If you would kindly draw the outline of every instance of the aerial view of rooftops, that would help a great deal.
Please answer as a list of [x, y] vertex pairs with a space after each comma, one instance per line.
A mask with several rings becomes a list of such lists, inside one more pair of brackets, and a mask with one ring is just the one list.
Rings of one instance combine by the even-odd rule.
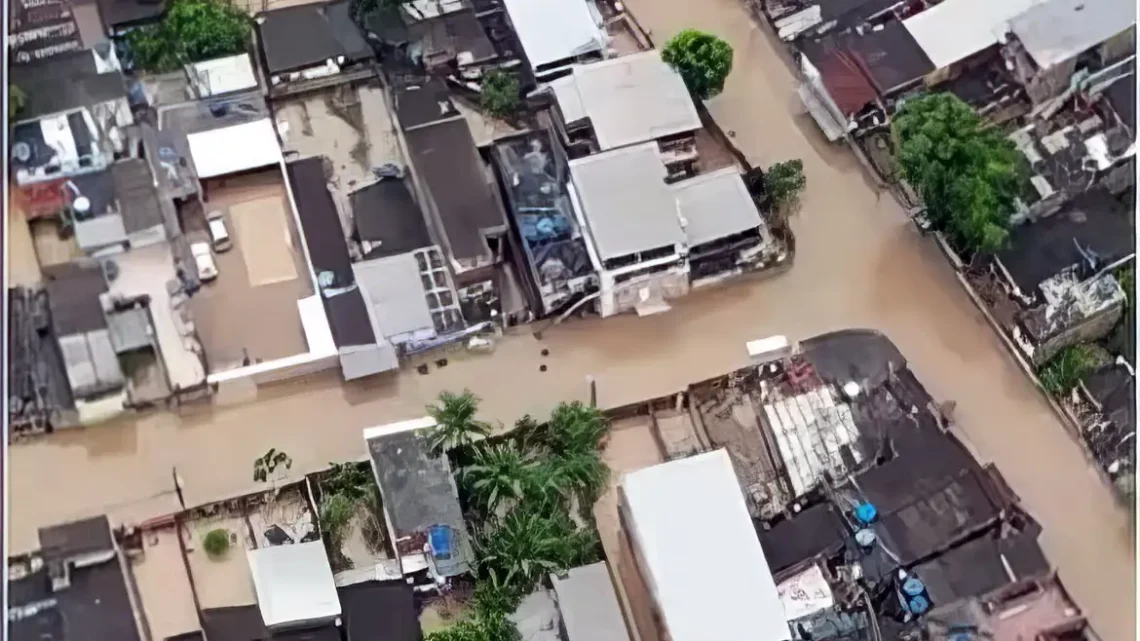
[[1136, 3], [1126, 0], [7, 0], [5, 207], [6, 441], [2, 463], [8, 640], [17, 641], [1134, 641], [1137, 637], [1135, 313]]

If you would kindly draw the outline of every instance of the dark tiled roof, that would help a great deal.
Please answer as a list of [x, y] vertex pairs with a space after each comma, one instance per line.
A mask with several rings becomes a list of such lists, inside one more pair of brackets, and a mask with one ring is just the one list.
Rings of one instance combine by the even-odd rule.
[[166, 637], [165, 641], [205, 641], [202, 631], [194, 631], [176, 635], [171, 637]]
[[323, 4], [310, 4], [267, 11], [258, 15], [258, 31], [260, 44], [268, 71], [272, 74], [294, 71], [323, 64], [327, 60], [344, 56], [347, 63], [367, 59], [372, 56], [371, 50], [350, 18], [350, 4], [348, 0]]
[[1124, 366], [1115, 364], [1101, 368], [1089, 376], [1083, 383], [1089, 393], [1101, 407], [1102, 414], [1120, 428], [1126, 430], [1133, 430], [1135, 426], [1135, 386], [1133, 377]]
[[258, 641], [270, 639], [270, 635], [264, 625], [259, 608], [255, 605], [203, 609], [201, 615], [205, 636], [211, 641]]
[[404, 181], [399, 179], [384, 179], [351, 193], [350, 198], [358, 239], [380, 243], [380, 247], [369, 253], [369, 259], [405, 253], [432, 245], [422, 212], [413, 199]]
[[58, 56], [42, 61], [16, 66], [11, 69], [11, 82], [22, 89], [27, 98], [19, 119], [30, 119], [80, 107], [87, 107], [103, 102], [126, 97], [126, 84], [120, 72], [98, 73], [92, 49]]
[[1122, 258], [1134, 252], [1134, 226], [1130, 210], [1107, 192], [1099, 189], [1078, 195], [1060, 211], [1042, 220], [1022, 225], [1012, 231], [1007, 248], [998, 253], [998, 257], [1020, 290], [1027, 295], [1035, 294], [1040, 283], [1065, 269], [1083, 261], [1081, 248], [1098, 256], [1100, 265], [1093, 270]]
[[102, 270], [93, 260], [89, 262], [61, 264], [44, 268], [45, 287], [47, 291], [53, 326], [57, 337], [97, 330], [108, 327], [98, 297], [108, 291]]
[[1123, 123], [1131, 129], [1134, 136], [1136, 127], [1136, 97], [1137, 91], [1135, 73], [1131, 73], [1111, 85], [1105, 90], [1104, 94], [1114, 110]]
[[139, 25], [158, 20], [162, 17], [166, 9], [166, 0], [99, 0], [100, 11], [105, 25], [110, 29], [120, 28]]
[[407, 28], [409, 40], [422, 43], [426, 55], [443, 55], [456, 56], [461, 53], [470, 53], [473, 62], [485, 61], [496, 57], [497, 52], [473, 10], [463, 9], [424, 20], [414, 21]]
[[926, 586], [935, 605], [945, 605], [960, 599], [983, 595], [1003, 586], [1012, 581], [1005, 569], [997, 539], [991, 536], [986, 536], [965, 543], [928, 562], [915, 566], [914, 571]]
[[136, 158], [123, 160], [112, 165], [111, 172], [114, 182], [115, 196], [118, 201], [125, 228], [128, 233], [144, 230], [162, 224], [162, 214], [154, 179], [149, 166], [145, 160]]
[[438, 122], [409, 131], [405, 134], [412, 163], [424, 189], [429, 192], [436, 206], [447, 248], [453, 258], [462, 261], [486, 259], [491, 255], [485, 236], [505, 230], [506, 224], [505, 217], [493, 193], [466, 120], [459, 115], [451, 119]]
[[422, 635], [417, 615], [412, 587], [402, 582], [366, 582], [338, 589], [348, 641], [419, 641]]
[[822, 554], [827, 555], [838, 551], [843, 548], [848, 535], [843, 521], [830, 504], [820, 504], [808, 508], [793, 517], [778, 524], [768, 531], [758, 526], [757, 530], [770, 570], [775, 574]]
[[334, 287], [342, 287], [352, 284], [354, 280], [350, 257], [340, 218], [328, 189], [324, 171], [323, 157], [314, 157], [295, 161], [287, 165], [287, 173], [293, 192], [302, 229], [314, 268], [318, 275], [325, 270], [335, 274]]
[[323, 298], [335, 345], [340, 347], [370, 345], [376, 343], [376, 338], [360, 288], [355, 288], [350, 291]]
[[49, 560], [62, 559], [87, 554], [112, 550], [113, 546], [109, 521], [105, 515], [39, 529], [39, 540], [44, 557]]
[[407, 83], [395, 91], [395, 101], [397, 117], [401, 127], [406, 131], [422, 125], [456, 117], [458, 113], [450, 97], [450, 90], [442, 79], [434, 77], [420, 83]]

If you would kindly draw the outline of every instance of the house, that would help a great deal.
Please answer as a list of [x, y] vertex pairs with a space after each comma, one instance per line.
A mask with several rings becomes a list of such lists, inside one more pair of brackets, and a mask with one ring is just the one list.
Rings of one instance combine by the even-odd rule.
[[10, 561], [9, 576], [9, 611], [8, 634], [15, 639], [31, 638], [54, 641], [85, 639], [93, 641], [139, 641], [144, 638], [125, 582], [124, 573], [107, 517], [102, 516], [40, 529], [39, 535], [41, 551]]
[[506, 219], [492, 186], [492, 176], [479, 155], [466, 120], [456, 109], [442, 80], [432, 79], [425, 82], [407, 81], [395, 91], [396, 116], [408, 151], [411, 172], [419, 196], [418, 200], [435, 230], [455, 277], [456, 285], [461, 289], [493, 279], [495, 263], [500, 262], [503, 238], [508, 228]]
[[47, 181], [56, 181], [105, 169], [114, 160], [115, 154], [125, 152], [125, 137], [120, 129], [134, 122], [127, 100], [126, 87], [114, 49], [109, 42], [104, 42], [92, 49], [63, 54], [40, 61], [13, 67], [10, 81], [25, 93], [27, 101], [13, 123], [11, 131], [11, 156], [16, 182], [19, 187]]
[[1054, 574], [1025, 579], [988, 593], [933, 609], [920, 625], [925, 637], [934, 641], [948, 641], [960, 634], [959, 629], [968, 629], [985, 638], [995, 641], [1013, 641], [1030, 638], [1052, 641], [1063, 639], [1096, 639], [1094, 633], [1089, 628], [1086, 620]]
[[447, 457], [431, 452], [426, 433], [436, 424], [432, 418], [417, 419], [369, 428], [362, 432], [368, 448], [374, 476], [381, 493], [388, 532], [397, 550], [403, 574], [409, 576], [426, 570], [429, 576], [440, 581], [469, 572], [473, 562], [471, 541], [459, 502], [457, 489]]
[[522, 268], [530, 307], [538, 317], [551, 315], [597, 290], [598, 276], [591, 260], [584, 233], [575, 216], [570, 194], [570, 173], [563, 149], [551, 129], [500, 139], [493, 148], [492, 158], [522, 251], [515, 252], [517, 263]]
[[462, 73], [469, 69], [478, 70], [481, 66], [496, 62], [500, 56], [500, 46], [489, 38], [484, 21], [490, 16], [474, 3], [461, 0], [418, 0], [391, 7], [381, 7], [367, 15], [364, 20], [364, 27], [387, 46], [403, 50], [413, 64], [419, 63], [430, 72], [449, 72], [454, 67]]
[[8, 34], [11, 51], [11, 63], [13, 67], [92, 48], [106, 39], [98, 3], [94, 0], [75, 2], [67, 0], [16, 0], [7, 4], [9, 12]]
[[947, 0], [928, 7], [903, 20], [903, 25], [913, 37], [937, 71], [938, 80], [947, 79], [969, 66], [972, 59], [987, 51], [996, 48], [1008, 24], [1016, 17], [1042, 1], [1040, 0], [1012, 0], [1004, 2], [990, 2], [986, 0]]
[[1030, 7], [1009, 21], [1007, 37], [1003, 41], [1002, 54], [1035, 106], [1070, 89], [1073, 76], [1080, 70], [1094, 70], [1135, 51], [1135, 28], [1136, 18], [1133, 4], [1125, 0], [1106, 0], [1087, 4], [1078, 0], [1049, 0]]
[[1033, 363], [1042, 364], [1067, 345], [1096, 340], [1109, 332], [1120, 317], [1125, 300], [1123, 291], [1110, 271], [1134, 259], [1134, 223], [1129, 206], [1103, 189], [1097, 189], [1079, 195], [1058, 212], [1042, 220], [1016, 227], [1011, 233], [1008, 247], [994, 255], [992, 271], [1018, 309], [1003, 322]]
[[836, 141], [850, 133], [885, 126], [899, 98], [911, 91], [922, 88], [927, 75], [934, 71], [935, 67], [915, 39], [900, 21], [891, 19], [865, 30], [857, 29], [829, 33], [817, 39], [804, 39], [798, 43], [801, 81], [797, 93], [829, 140]]
[[255, 16], [258, 43], [271, 94], [276, 96], [289, 91], [287, 85], [293, 83], [310, 86], [306, 81], [331, 78], [373, 59], [374, 53], [352, 19], [352, 3], [348, 0], [336, 0], [329, 2], [299, 5], [266, 11]]
[[[619, 486], [620, 516], [638, 569], [650, 591], [661, 637], [678, 641], [720, 639], [763, 639], [771, 641], [790, 641], [791, 635], [773, 577], [753, 527], [727, 451], [719, 450], [669, 462], [626, 474]], [[715, 533], [716, 547], [732, 551], [733, 563], [712, 563], [692, 551], [706, 548], [710, 533]]]
[[263, 622], [271, 632], [328, 626], [338, 621], [342, 611], [324, 543], [318, 540], [287, 545], [278, 545], [250, 550], [246, 554]]
[[125, 384], [125, 377], [111, 342], [111, 336], [101, 299], [109, 290], [99, 263], [92, 261], [85, 263], [72, 263], [45, 269], [46, 288], [53, 332], [57, 338], [64, 361], [71, 390], [77, 399], [88, 401], [121, 392]]
[[566, 72], [567, 68], [576, 63], [593, 61], [607, 57], [608, 38], [596, 8], [591, 10], [587, 0], [556, 0], [545, 2], [534, 0], [506, 0], [504, 4], [512, 26], [519, 39], [526, 59], [535, 77], [540, 80], [550, 79]]
[[574, 65], [568, 75], [549, 82], [543, 91], [552, 94], [560, 117], [556, 121], [565, 144], [570, 147], [584, 146], [590, 154], [657, 140], [671, 176], [691, 174], [697, 158], [695, 133], [702, 126], [692, 99], [680, 75], [663, 61], [655, 49], [589, 64]]
[[587, 231], [600, 282], [599, 312], [604, 317], [631, 310], [643, 315], [670, 309], [665, 300], [686, 295], [690, 286], [685, 234], [676, 212], [676, 201], [666, 182], [667, 173], [656, 142], [645, 143], [573, 160], [569, 164], [580, 222]]
[[40, 288], [13, 287], [8, 289], [9, 331], [8, 371], [9, 396], [8, 420], [12, 436], [37, 433], [78, 425], [79, 419], [66, 367], [56, 337], [52, 331], [46, 290]]
[[1092, 409], [1091, 418], [1083, 419], [1084, 438], [1101, 466], [1117, 484], [1131, 492], [1135, 474], [1135, 454], [1131, 444], [1135, 439], [1136, 426], [1135, 405], [1135, 373], [1131, 365], [1121, 356], [1115, 362], [1101, 367], [1087, 377], [1078, 387], [1080, 393], [1077, 398], [1082, 409]]
[[561, 619], [565, 641], [629, 641], [630, 637], [614, 587], [614, 578], [608, 565], [604, 560], [590, 565], [570, 569], [564, 574], [553, 574], [550, 578]]

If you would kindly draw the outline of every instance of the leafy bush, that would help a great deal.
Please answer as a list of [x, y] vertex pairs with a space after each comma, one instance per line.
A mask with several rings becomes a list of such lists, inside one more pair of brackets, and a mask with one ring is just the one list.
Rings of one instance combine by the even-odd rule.
[[662, 53], [662, 60], [675, 69], [681, 76], [691, 94], [699, 100], [705, 100], [721, 93], [726, 79], [731, 71], [733, 63], [733, 49], [727, 42], [713, 35], [687, 28], [679, 33], [667, 43]]
[[343, 541], [356, 510], [356, 502], [342, 494], [333, 494], [326, 497], [321, 503], [319, 513], [322, 529], [331, 546], [338, 550]]
[[1039, 379], [1043, 387], [1052, 395], [1058, 397], [1067, 394], [1087, 377], [1098, 365], [1096, 353], [1089, 345], [1074, 345], [1064, 349], [1042, 366], [1039, 372]]
[[461, 621], [450, 627], [425, 635], [425, 641], [520, 641], [521, 636], [516, 626], [504, 614], [482, 613], [477, 613], [474, 618]]
[[159, 23], [132, 29], [125, 36], [136, 65], [143, 70], [159, 73], [177, 70], [183, 65], [244, 52], [250, 39], [252, 22], [248, 16], [235, 6], [221, 0], [173, 0], [163, 20]]
[[223, 528], [218, 528], [208, 532], [204, 538], [203, 546], [207, 554], [213, 558], [219, 558], [225, 556], [229, 549], [231, 544], [229, 531]]
[[491, 69], [484, 74], [481, 89], [481, 105], [483, 110], [489, 114], [498, 117], [504, 117], [512, 115], [518, 108], [520, 101], [520, 87], [517, 77], [510, 73], [497, 69]]
[[778, 213], [786, 215], [795, 211], [798, 207], [800, 195], [806, 187], [806, 178], [803, 172], [803, 165], [801, 160], [796, 159], [773, 164], [764, 175], [764, 189], [774, 210]]
[[598, 540], [594, 531], [578, 530], [565, 511], [535, 504], [523, 503], [504, 517], [486, 526], [475, 543], [481, 573], [497, 585], [512, 592], [529, 593], [545, 575], [596, 561]]

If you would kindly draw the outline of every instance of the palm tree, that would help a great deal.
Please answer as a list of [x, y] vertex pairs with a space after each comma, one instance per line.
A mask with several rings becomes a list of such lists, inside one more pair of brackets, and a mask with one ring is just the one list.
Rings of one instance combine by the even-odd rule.
[[492, 426], [475, 418], [480, 399], [467, 389], [461, 395], [446, 391], [441, 393], [438, 404], [428, 406], [427, 412], [437, 422], [429, 437], [430, 446], [435, 452], [440, 453], [471, 444], [477, 437], [484, 437], [490, 434]]
[[535, 464], [528, 456], [508, 445], [496, 445], [477, 449], [472, 462], [461, 471], [462, 479], [473, 494], [478, 505], [483, 506], [489, 514], [494, 514], [501, 501], [505, 499], [519, 500], [523, 497], [532, 480]]
[[569, 453], [554, 457], [548, 464], [551, 468], [557, 485], [564, 492], [576, 492], [581, 505], [588, 508], [597, 500], [609, 479], [609, 470], [596, 450], [584, 453]]
[[582, 454], [597, 451], [601, 440], [608, 429], [608, 424], [602, 412], [596, 408], [584, 404], [579, 401], [568, 403], [561, 403], [555, 409], [547, 426], [547, 439], [553, 452], [557, 455]]

